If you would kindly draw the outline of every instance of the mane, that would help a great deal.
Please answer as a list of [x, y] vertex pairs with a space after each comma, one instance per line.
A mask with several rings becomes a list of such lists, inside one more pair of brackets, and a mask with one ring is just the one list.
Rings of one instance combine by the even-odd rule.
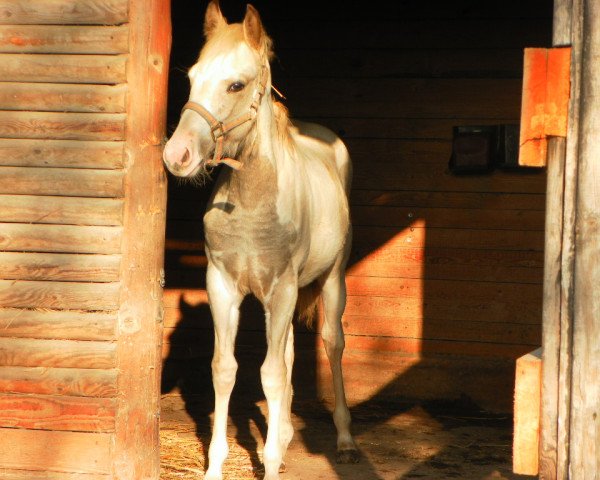
[[295, 145], [292, 139], [291, 131], [292, 125], [291, 121], [290, 121], [288, 109], [282, 103], [272, 99], [273, 113], [277, 134], [279, 138], [279, 142], [282, 148], [287, 151], [290, 152], [295, 149]]

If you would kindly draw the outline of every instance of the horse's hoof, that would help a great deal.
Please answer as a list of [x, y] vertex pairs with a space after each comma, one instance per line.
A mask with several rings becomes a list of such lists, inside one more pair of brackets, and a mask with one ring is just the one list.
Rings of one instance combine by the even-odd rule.
[[342, 450], [338, 450], [336, 456], [336, 462], [339, 464], [354, 464], [360, 462], [360, 458], [358, 450], [354, 449], [346, 449]]

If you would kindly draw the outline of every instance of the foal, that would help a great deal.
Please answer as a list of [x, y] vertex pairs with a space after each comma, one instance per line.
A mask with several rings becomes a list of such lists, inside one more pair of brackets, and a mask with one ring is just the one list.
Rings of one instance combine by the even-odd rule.
[[320, 292], [324, 311], [324, 325], [321, 333], [333, 373], [335, 397], [334, 420], [337, 430], [338, 462], [357, 462], [358, 454], [350, 432], [350, 416], [346, 401], [342, 376], [341, 360], [344, 343], [341, 319], [346, 299], [344, 273], [351, 242], [348, 200], [351, 176], [351, 163], [345, 146], [332, 132], [319, 125], [296, 122], [292, 125], [284, 108], [272, 100], [270, 71], [271, 41], [264, 31], [258, 12], [249, 4], [242, 23], [228, 24], [221, 12], [217, 1], [213, 0], [206, 10], [204, 28], [206, 41], [197, 62], [190, 70], [191, 91], [177, 128], [164, 148], [164, 161], [171, 174], [182, 177], [202, 176], [212, 166], [224, 162], [204, 218], [207, 259], [207, 292], [214, 322], [215, 346], [212, 364], [215, 399], [215, 411], [206, 480], [222, 479], [222, 465], [228, 453], [226, 434], [229, 398], [234, 385], [237, 368], [234, 351], [241, 302], [247, 294], [253, 294], [264, 305], [268, 349], [261, 371], [261, 380], [268, 407], [268, 429], [263, 458], [266, 480], [278, 480], [280, 466], [292, 436], [291, 411], [292, 392], [291, 377], [294, 354], [292, 320], [299, 296], [307, 287]]

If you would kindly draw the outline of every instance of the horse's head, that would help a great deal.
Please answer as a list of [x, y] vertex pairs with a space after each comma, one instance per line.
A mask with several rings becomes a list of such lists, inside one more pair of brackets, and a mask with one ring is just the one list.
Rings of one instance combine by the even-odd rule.
[[234, 156], [240, 144], [250, 131], [263, 96], [269, 94], [268, 87], [270, 74], [268, 60], [270, 53], [270, 41], [265, 33], [258, 12], [248, 4], [244, 20], [236, 24], [228, 24], [220, 10], [218, 0], [212, 0], [206, 10], [204, 26], [206, 41], [195, 64], [189, 71], [191, 86], [190, 95], [175, 131], [165, 146], [163, 157], [166, 166], [175, 176], [188, 177], [205, 172], [207, 165], [218, 163], [225, 156]]

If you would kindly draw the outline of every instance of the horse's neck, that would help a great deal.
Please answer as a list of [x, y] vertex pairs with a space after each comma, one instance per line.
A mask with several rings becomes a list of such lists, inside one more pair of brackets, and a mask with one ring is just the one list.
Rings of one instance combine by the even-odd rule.
[[246, 141], [242, 144], [237, 159], [244, 165], [240, 170], [228, 172], [229, 177], [226, 183], [229, 201], [233, 203], [237, 203], [246, 208], [269, 204], [276, 205], [278, 189], [278, 173], [288, 157], [284, 154], [281, 142], [281, 132], [278, 132], [278, 128], [285, 128], [277, 124], [273, 114], [273, 106], [265, 102], [261, 105], [259, 117], [248, 136]]

